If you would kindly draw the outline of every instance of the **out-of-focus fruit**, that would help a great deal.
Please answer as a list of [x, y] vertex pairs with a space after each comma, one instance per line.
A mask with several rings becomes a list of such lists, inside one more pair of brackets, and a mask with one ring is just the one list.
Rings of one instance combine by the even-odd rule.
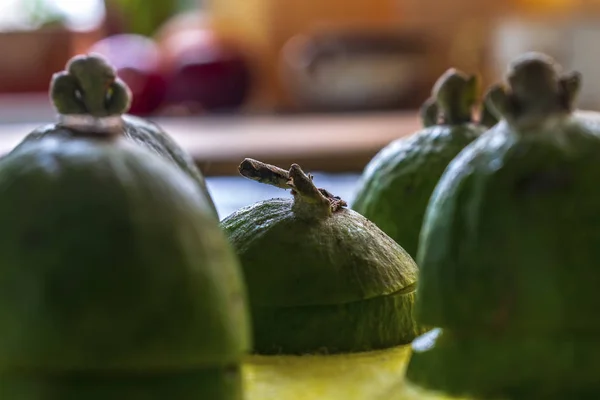
[[163, 104], [167, 88], [167, 80], [162, 65], [162, 57], [160, 49], [152, 39], [136, 34], [119, 34], [102, 39], [94, 44], [88, 51], [104, 56], [115, 68], [119, 77], [130, 87], [133, 97], [129, 113], [135, 115], [147, 115], [156, 111]]
[[64, 71], [54, 74], [50, 89], [50, 95], [54, 107], [61, 117], [61, 123], [48, 125], [36, 129], [24, 138], [18, 147], [48, 136], [70, 137], [74, 136], [73, 129], [95, 130], [99, 128], [111, 128], [119, 130], [126, 138], [139, 145], [150, 150], [176, 165], [196, 182], [217, 217], [217, 212], [209, 192], [203, 175], [194, 162], [193, 157], [182, 148], [159, 126], [142, 118], [124, 114], [128, 109], [131, 99], [130, 90], [122, 80], [116, 77], [114, 69], [105, 59], [98, 55], [83, 56], [79, 55], [69, 61]]
[[249, 64], [247, 59], [240, 47], [224, 40], [208, 29], [192, 29], [179, 32], [171, 35], [161, 43], [165, 56], [165, 66], [170, 72], [170, 81], [166, 100], [168, 104], [175, 105], [187, 104], [195, 107], [199, 107], [206, 111], [222, 111], [239, 109], [245, 103], [250, 91], [252, 78]]
[[473, 75], [469, 75], [455, 69], [449, 69], [435, 84], [430, 99], [423, 105], [421, 113], [424, 128], [408, 137], [397, 139], [379, 152], [365, 168], [352, 207], [374, 223], [402, 246], [411, 256], [416, 257], [422, 223], [429, 199], [439, 179], [450, 162], [460, 151], [488, 128], [474, 122], [472, 116], [478, 93], [478, 79]]
[[600, 128], [597, 114], [576, 112], [577, 95], [581, 87], [581, 73], [565, 71], [550, 57], [537, 53], [526, 53], [510, 63], [504, 82], [492, 86], [487, 97], [491, 111], [501, 118], [499, 122], [464, 149], [449, 165], [436, 186], [426, 211], [418, 251], [419, 278], [416, 314], [420, 323], [441, 328], [436, 334], [415, 341], [406, 377], [413, 383], [447, 395], [473, 398], [540, 399], [595, 399], [600, 397], [598, 374], [600, 368], [598, 302], [600, 243], [600, 193], [597, 182], [600, 171]]
[[59, 114], [57, 123], [46, 126], [0, 159], [0, 320], [4, 324], [0, 341], [0, 398], [7, 400], [143, 400], [243, 400], [242, 361], [251, 344], [245, 290], [238, 260], [214, 217], [212, 205], [191, 175], [169, 160], [169, 148], [155, 145], [167, 137], [158, 132], [146, 146], [136, 144], [130, 136], [136, 125], [121, 118], [129, 103], [127, 88], [100, 57], [75, 56], [64, 71], [53, 75], [51, 97]]

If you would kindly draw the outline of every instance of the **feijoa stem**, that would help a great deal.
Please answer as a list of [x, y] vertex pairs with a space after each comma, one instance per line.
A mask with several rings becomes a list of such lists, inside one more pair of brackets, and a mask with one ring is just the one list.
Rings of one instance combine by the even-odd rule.
[[332, 205], [328, 198], [314, 185], [312, 176], [304, 173], [298, 164], [293, 164], [289, 170], [290, 180], [290, 185], [293, 189], [294, 197], [294, 204], [293, 209], [297, 214], [321, 216], [327, 216], [333, 214]]
[[284, 189], [290, 189], [289, 181], [290, 179], [289, 172], [278, 167], [264, 163], [254, 159], [246, 158], [241, 163], [238, 168], [239, 173], [246, 178], [274, 186]]
[[424, 126], [427, 127], [440, 123], [448, 125], [457, 125], [472, 122], [473, 118], [473, 109], [477, 101], [479, 85], [479, 80], [477, 76], [467, 74], [452, 67], [446, 71], [436, 82], [432, 90], [432, 95], [424, 104], [421, 109], [421, 118]]
[[574, 110], [576, 100], [581, 84], [581, 75], [577, 72], [563, 73], [561, 68], [554, 59], [542, 53], [534, 52], [528, 52], [515, 59], [509, 66], [504, 84], [498, 84], [491, 87], [487, 96], [487, 103], [492, 110], [513, 125], [536, 124], [544, 121], [553, 116], [570, 113]]
[[92, 54], [90, 55], [78, 55], [69, 60], [64, 71], [59, 72], [53, 75], [50, 87], [50, 97], [54, 106], [59, 113], [65, 115], [76, 114], [80, 115], [84, 114], [98, 118], [121, 115], [128, 111], [131, 101], [131, 92], [125, 83], [117, 77], [114, 69], [102, 56]]
[[314, 183], [311, 175], [305, 173], [298, 164], [293, 164], [288, 171], [273, 165], [267, 164], [253, 159], [247, 158], [242, 161], [238, 168], [239, 173], [246, 178], [262, 183], [267, 184], [284, 189], [291, 189], [294, 199], [293, 211], [300, 216], [313, 218], [328, 216], [346, 206], [348, 204], [339, 197], [333, 195], [324, 189], [317, 188]]

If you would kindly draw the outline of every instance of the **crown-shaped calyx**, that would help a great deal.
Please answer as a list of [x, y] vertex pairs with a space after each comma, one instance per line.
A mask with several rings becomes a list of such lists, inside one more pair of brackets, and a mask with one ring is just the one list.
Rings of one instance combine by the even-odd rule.
[[473, 110], [476, 104], [479, 90], [479, 79], [474, 75], [470, 75], [456, 69], [452, 68], [446, 71], [436, 82], [433, 88], [431, 97], [425, 102], [421, 108], [421, 117], [424, 127], [440, 124], [455, 125], [472, 122], [473, 116]]
[[67, 64], [65, 70], [54, 74], [50, 86], [50, 97], [56, 110], [63, 115], [69, 115], [73, 114], [86, 115], [97, 118], [120, 115], [128, 111], [131, 100], [131, 93], [126, 84], [117, 77], [115, 69], [100, 55], [92, 54], [88, 55], [79, 55], [72, 58]]
[[486, 96], [486, 104], [496, 114], [506, 119], [510, 123], [519, 125], [536, 123], [541, 122], [554, 115], [569, 113], [574, 110], [576, 100], [581, 84], [581, 75], [577, 72], [563, 73], [561, 68], [554, 59], [544, 54], [535, 52], [530, 52], [522, 55], [514, 60], [510, 65], [503, 84], [497, 84], [491, 87]]

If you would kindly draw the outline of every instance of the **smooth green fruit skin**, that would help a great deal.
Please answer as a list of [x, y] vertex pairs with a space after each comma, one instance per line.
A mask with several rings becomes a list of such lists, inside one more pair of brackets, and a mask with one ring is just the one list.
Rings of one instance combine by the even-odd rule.
[[[420, 368], [421, 380], [437, 385], [440, 379], [444, 380], [446, 389], [469, 387], [471, 391], [487, 394], [501, 392], [505, 385], [526, 384], [523, 373], [533, 374], [541, 381], [552, 382], [559, 372], [563, 375], [559, 383], [566, 391], [599, 370], [600, 356], [594, 349], [600, 345], [596, 338], [600, 325], [598, 317], [600, 277], [597, 267], [600, 256], [600, 192], [597, 182], [600, 171], [600, 130], [596, 121], [575, 116], [552, 119], [543, 129], [514, 131], [503, 121], [464, 150], [449, 166], [435, 190], [426, 214], [417, 261], [420, 267], [416, 313], [419, 323], [441, 327], [464, 340], [455, 340], [449, 355], [421, 354], [408, 369]], [[497, 374], [498, 380], [473, 379], [469, 372], [476, 364], [484, 373]], [[493, 371], [504, 367], [508, 375]], [[520, 369], [515, 368], [516, 362], [524, 366]]]
[[[218, 218], [218, 214], [203, 175], [194, 162], [193, 158], [182, 148], [165, 132], [156, 124], [141, 118], [129, 115], [122, 115], [125, 127], [124, 132], [125, 137], [176, 165], [196, 182], [202, 192], [207, 198], [215, 216]], [[49, 135], [64, 138], [73, 137], [74, 133], [68, 129], [58, 127], [55, 125], [46, 125], [35, 130], [26, 136], [22, 143], [38, 140]]]
[[222, 367], [209, 369], [187, 370], [177, 370], [170, 373], [159, 372], [155, 373], [133, 374], [90, 374], [80, 373], [35, 375], [13, 374], [0, 375], [0, 398], [8, 400], [167, 400], [243, 400], [243, 391], [241, 367], [233, 366], [228, 368]]
[[595, 336], [569, 338], [557, 335], [543, 337], [514, 335], [502, 337], [480, 337], [470, 336], [460, 337], [445, 330], [425, 348], [421, 348], [419, 341], [434, 331], [425, 334], [414, 341], [412, 354], [406, 373], [406, 379], [409, 383], [442, 391], [450, 395], [460, 397], [464, 396], [487, 399], [594, 399], [599, 397], [598, 370], [600, 370], [600, 343]]
[[535, 335], [561, 332], [568, 335], [578, 332], [600, 331], [600, 320], [593, 318], [600, 304], [597, 289], [600, 285], [600, 273], [596, 273], [600, 250], [600, 192], [596, 181], [600, 171], [600, 131], [584, 119], [571, 117], [553, 122], [544, 130], [515, 133], [504, 122], [489, 131], [452, 162], [436, 189], [427, 212], [418, 259], [420, 268], [418, 314], [424, 323], [447, 328], [503, 331], [507, 330]]
[[0, 320], [3, 324], [0, 339], [0, 371], [44, 372], [73, 371], [150, 371], [236, 365], [250, 346], [245, 292], [238, 262], [211, 211], [210, 205], [192, 180], [171, 164], [126, 140], [61, 139], [52, 134], [42, 139], [23, 144], [0, 160]]
[[253, 314], [255, 349], [262, 354], [294, 354], [317, 353], [334, 354], [387, 348], [409, 343], [424, 330], [416, 325], [412, 309], [415, 299], [415, 293], [411, 287], [410, 291], [358, 301], [336, 305], [285, 307], [254, 307]]
[[355, 351], [386, 347], [409, 342], [420, 332], [413, 321], [412, 310], [417, 273], [417, 268], [411, 257], [398, 245], [373, 224], [352, 210], [343, 209], [326, 218], [310, 220], [299, 219], [292, 210], [293, 201], [289, 199], [271, 199], [240, 209], [222, 221], [222, 227], [240, 258], [249, 294], [253, 322], [255, 350], [260, 353], [284, 353], [299, 354], [325, 351], [330, 353]]
[[465, 124], [456, 126], [440, 125], [426, 128], [406, 138], [397, 139], [379, 152], [367, 165], [360, 180], [351, 208], [368, 218], [406, 250], [411, 256], [416, 257], [420, 232], [427, 204], [438, 180], [449, 163], [463, 148], [479, 136], [487, 128], [473, 124]]

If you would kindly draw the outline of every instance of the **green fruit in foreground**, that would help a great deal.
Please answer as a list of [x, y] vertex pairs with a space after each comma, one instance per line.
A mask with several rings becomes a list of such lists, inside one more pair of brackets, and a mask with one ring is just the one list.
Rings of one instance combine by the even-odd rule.
[[83, 372], [75, 373], [35, 375], [31, 374], [10, 374], [0, 375], [0, 398], [10, 400], [155, 400], [205, 400], [239, 400], [243, 398], [241, 367], [236, 365], [228, 368], [185, 369], [168, 372], [120, 373], [109, 374], [105, 373], [89, 373]]
[[[429, 350], [415, 353], [408, 369], [409, 380], [455, 394], [467, 393], [480, 396], [501, 395], [508, 389], [524, 389], [537, 382], [539, 391], [551, 387], [554, 393], [534, 393], [528, 398], [562, 398], [563, 391], [574, 389], [600, 396], [596, 381], [600, 358], [596, 336], [600, 329], [598, 318], [600, 275], [597, 264], [600, 257], [600, 193], [597, 182], [600, 171], [600, 126], [597, 120], [572, 112], [580, 78], [578, 74], [562, 75], [552, 59], [534, 53], [522, 56], [511, 65], [507, 88], [498, 86], [491, 89], [489, 98], [503, 120], [466, 149], [451, 163], [434, 192], [426, 216], [417, 260], [420, 267], [419, 294], [416, 311], [420, 323], [443, 328], [445, 339]], [[476, 365], [478, 379], [472, 378]]]
[[418, 270], [412, 258], [396, 243], [373, 224], [357, 213], [344, 207], [343, 201], [316, 187], [297, 165], [293, 165], [289, 172], [248, 159], [240, 167], [241, 173], [245, 176], [282, 187], [293, 188], [294, 199], [271, 199], [240, 209], [222, 221], [222, 226], [241, 260], [250, 300], [254, 333], [254, 349], [260, 353], [279, 353], [298, 354], [319, 352], [338, 353], [389, 347], [410, 342], [421, 330], [415, 325], [412, 312]]
[[30, 133], [23, 142], [38, 140], [49, 135], [64, 138], [75, 136], [69, 120], [69, 116], [79, 117], [84, 116], [91, 118], [117, 118], [125, 137], [149, 150], [177, 166], [194, 180], [200, 189], [207, 198], [214, 214], [218, 214], [209, 192], [204, 177], [195, 164], [193, 158], [184, 150], [165, 132], [158, 125], [140, 118], [129, 115], [120, 116], [129, 109], [131, 94], [126, 84], [117, 77], [113, 67], [108, 64], [101, 56], [95, 55], [88, 56], [77, 56], [71, 59], [67, 65], [65, 71], [54, 74], [50, 90], [50, 96], [54, 106], [57, 110], [68, 122], [43, 126]]
[[184, 389], [189, 386], [196, 398], [205, 398], [203, 394], [220, 393], [210, 399], [240, 399], [240, 378], [229, 378], [249, 346], [249, 331], [244, 289], [237, 260], [212, 213], [210, 205], [192, 180], [169, 163], [120, 137], [72, 138], [67, 140], [50, 136], [22, 145], [0, 160], [0, 319], [2, 326], [0, 337], [0, 390], [34, 394], [1, 396], [10, 399], [136, 399], [191, 398]]
[[352, 208], [373, 222], [415, 258], [416, 254], [422, 222], [428, 202], [437, 182], [450, 161], [466, 146], [486, 130], [485, 126], [472, 122], [472, 110], [475, 104], [478, 86], [475, 76], [468, 76], [451, 68], [439, 79], [434, 88], [432, 98], [425, 103], [422, 109], [422, 117], [425, 128], [406, 138], [397, 139], [379, 152], [367, 165], [360, 180]]
[[584, 337], [565, 337], [560, 335], [530, 336], [521, 335], [483, 336], [461, 336], [456, 333], [438, 329], [434, 329], [415, 340], [413, 344], [413, 353], [407, 373], [408, 380], [426, 387], [442, 390], [458, 395], [469, 395], [481, 398], [498, 399], [598, 399], [598, 370], [600, 370], [600, 344], [594, 336]]
[[[216, 209], [202, 174], [196, 166], [191, 156], [187, 153], [166, 133], [157, 125], [149, 121], [129, 115], [122, 115], [123, 133], [124, 137], [154, 153], [177, 166], [185, 173], [193, 179], [206, 198], [214, 214], [216, 215]], [[28, 134], [24, 139], [22, 143], [26, 143], [44, 138], [48, 136], [53, 136], [63, 138], [71, 138], [78, 135], [73, 130], [68, 127], [57, 124], [51, 124], [41, 127]]]

